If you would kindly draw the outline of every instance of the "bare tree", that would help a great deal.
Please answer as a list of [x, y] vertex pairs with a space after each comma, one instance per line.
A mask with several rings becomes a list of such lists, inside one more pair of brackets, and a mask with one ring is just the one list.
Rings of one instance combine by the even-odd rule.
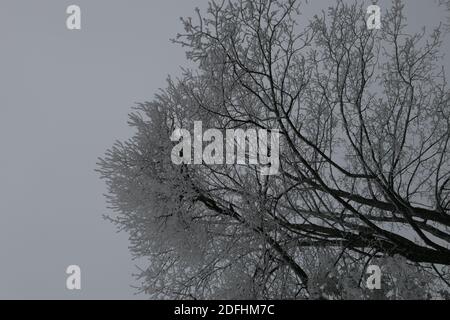
[[[382, 30], [367, 30], [364, 6], [357, 1], [351, 4], [341, 1], [327, 11], [306, 20], [300, 14], [301, 4], [294, 0], [211, 2], [205, 17], [183, 19], [185, 31], [174, 40], [187, 48], [187, 57], [197, 64], [196, 70], [186, 70], [180, 80], [168, 80], [168, 87], [151, 102], [141, 104], [131, 116], [129, 124], [136, 128], [136, 135], [126, 143], [117, 142], [99, 162], [99, 171], [108, 184], [110, 205], [118, 214], [110, 218], [130, 234], [134, 255], [149, 258], [149, 265], [140, 275], [142, 290], [157, 298], [341, 298], [431, 298], [446, 290], [448, 283], [447, 269], [450, 264], [450, 154], [448, 148], [450, 136], [450, 96], [441, 59], [441, 32], [439, 28], [417, 34], [409, 33], [401, 2], [396, 0], [383, 17]], [[174, 165], [171, 161], [171, 133], [177, 128], [192, 128], [194, 120], [212, 128], [253, 128], [278, 129], [281, 134], [280, 175], [261, 176], [255, 165]], [[375, 263], [390, 271], [392, 278], [385, 277], [383, 290], [374, 293], [365, 288], [364, 277], [367, 265]]]

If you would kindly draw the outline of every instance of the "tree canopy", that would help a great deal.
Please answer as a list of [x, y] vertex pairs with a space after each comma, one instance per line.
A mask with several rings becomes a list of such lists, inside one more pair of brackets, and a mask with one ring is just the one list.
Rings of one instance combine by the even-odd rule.
[[[395, 0], [383, 16], [381, 31], [366, 28], [366, 10], [361, 1], [349, 2], [339, 1], [326, 11], [311, 17], [301, 16], [302, 3], [294, 0], [232, 1], [210, 2], [207, 12], [196, 11], [197, 17], [183, 19], [184, 31], [173, 40], [186, 48], [187, 56], [196, 66], [185, 70], [180, 78], [168, 80], [167, 87], [150, 102], [139, 104], [130, 116], [130, 125], [135, 128], [135, 135], [126, 142], [118, 142], [100, 159], [98, 170], [108, 186], [108, 200], [114, 212], [109, 218], [129, 234], [133, 255], [148, 258], [148, 265], [139, 275], [141, 290], [155, 298], [210, 299], [300, 299], [304, 298], [351, 299], [425, 299], [446, 297], [449, 288], [450, 244], [450, 93], [446, 79], [441, 46], [444, 33], [439, 26], [416, 33], [409, 31], [402, 1]], [[261, 176], [255, 165], [175, 165], [171, 160], [171, 133], [178, 128], [192, 129], [194, 121], [202, 121], [204, 126], [221, 130], [259, 128], [280, 131], [280, 171], [278, 175]], [[371, 291], [365, 287], [366, 267], [373, 263], [383, 270], [382, 289]]]

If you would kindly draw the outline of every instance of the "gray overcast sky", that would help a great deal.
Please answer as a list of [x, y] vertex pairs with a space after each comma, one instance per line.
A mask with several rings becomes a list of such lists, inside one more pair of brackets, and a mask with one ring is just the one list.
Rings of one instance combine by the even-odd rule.
[[[131, 132], [126, 124], [127, 116], [134, 102], [150, 100], [160, 87], [164, 87], [167, 74], [179, 75], [179, 66], [185, 64], [184, 50], [168, 41], [183, 29], [178, 17], [192, 15], [194, 7], [205, 8], [207, 1], [156, 0], [51, 0], [0, 0], [0, 281], [0, 298], [121, 299], [134, 298], [133, 280], [134, 264], [127, 248], [128, 242], [126, 233], [117, 234], [113, 225], [103, 220], [102, 215], [108, 213], [103, 196], [106, 187], [94, 171], [97, 158], [117, 139], [125, 139]], [[410, 0], [410, 20], [420, 23], [435, 22], [442, 18], [430, 3], [434, 0]], [[65, 268], [72, 263], [82, 267], [82, 291], [67, 291]], [[82, 10], [82, 31], [68, 31], [65, 25], [67, 5], [78, 4]], [[315, 8], [324, 8], [333, 1], [314, 1]], [[391, 1], [380, 1], [381, 5]]]

